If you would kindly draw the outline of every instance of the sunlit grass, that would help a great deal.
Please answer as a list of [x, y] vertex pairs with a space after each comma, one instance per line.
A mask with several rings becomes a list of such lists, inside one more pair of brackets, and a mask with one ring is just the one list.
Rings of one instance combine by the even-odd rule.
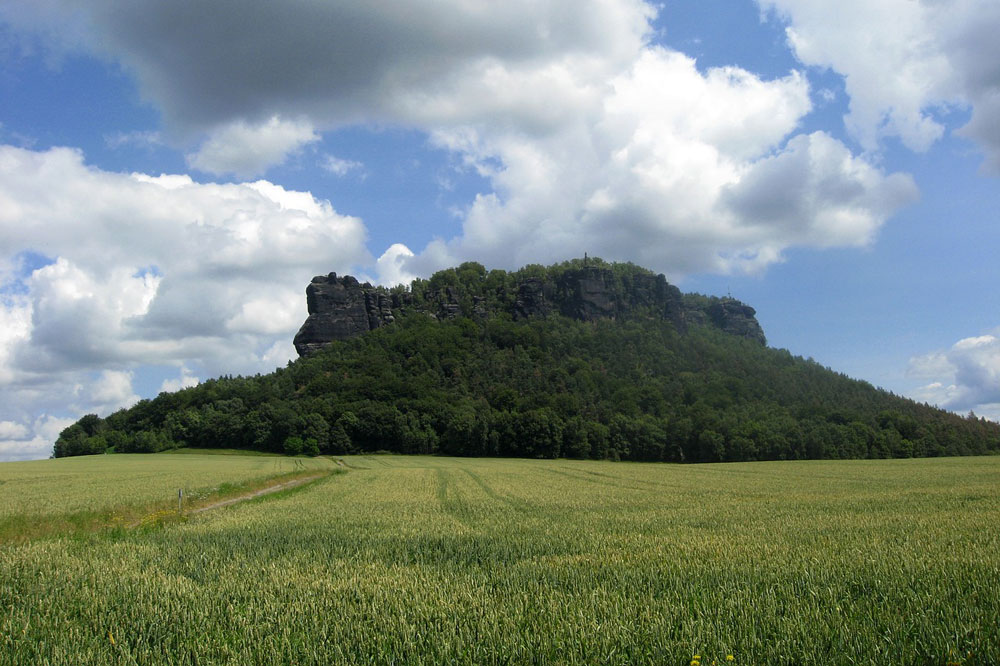
[[168, 456], [140, 454], [90, 456], [0, 464], [0, 543], [62, 532], [75, 532], [147, 522], [150, 515], [176, 513], [178, 489], [183, 490], [184, 507], [210, 497], [223, 497], [255, 488], [270, 480], [332, 469], [336, 466], [332, 460], [279, 457], [197, 455]]
[[45, 540], [0, 548], [0, 663], [379, 663], [808, 664], [997, 664], [1000, 652], [1000, 458], [673, 466], [656, 464], [360, 456], [344, 458], [351, 470], [283, 497], [230, 507], [158, 529], [102, 533], [82, 538]]

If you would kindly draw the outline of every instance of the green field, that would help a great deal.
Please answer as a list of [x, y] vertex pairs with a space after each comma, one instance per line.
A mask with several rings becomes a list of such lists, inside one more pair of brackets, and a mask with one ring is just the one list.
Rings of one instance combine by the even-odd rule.
[[[691, 465], [375, 456], [344, 458], [351, 469], [299, 489], [150, 528], [103, 530], [0, 546], [0, 664], [52, 663], [191, 664], [428, 664], [559, 663], [628, 664], [1000, 664], [1000, 458]], [[45, 482], [64, 464], [88, 459], [30, 463], [40, 480], [36, 506], [20, 505], [19, 511], [41, 512], [78, 504], [81, 484], [100, 489], [102, 477], [122, 502], [128, 487], [145, 503], [152, 480], [129, 486], [123, 466], [62, 483]], [[124, 466], [163, 465], [157, 483], [177, 487], [171, 462], [188, 456], [127, 457]], [[218, 474], [241, 465], [272, 464], [272, 458], [215, 457]], [[0, 477], [31, 486], [26, 463], [0, 464]]]
[[22, 534], [128, 522], [151, 512], [176, 508], [178, 489], [183, 489], [187, 502], [194, 502], [204, 497], [248, 487], [266, 479], [332, 469], [336, 465], [328, 459], [293, 458], [280, 456], [229, 456], [195, 453], [190, 455], [159, 455], [137, 454], [105, 455], [0, 464], [0, 544]]

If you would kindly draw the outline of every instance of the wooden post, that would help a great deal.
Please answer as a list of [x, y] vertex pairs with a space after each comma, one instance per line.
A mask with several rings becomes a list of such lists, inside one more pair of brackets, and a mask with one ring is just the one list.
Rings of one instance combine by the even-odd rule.
[[178, 513], [182, 513], [182, 511], [183, 489], [178, 489]]

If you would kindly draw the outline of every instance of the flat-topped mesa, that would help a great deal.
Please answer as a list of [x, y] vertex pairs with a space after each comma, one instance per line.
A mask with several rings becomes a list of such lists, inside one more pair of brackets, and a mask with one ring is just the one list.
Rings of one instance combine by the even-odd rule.
[[405, 312], [421, 312], [440, 321], [463, 315], [482, 320], [504, 312], [516, 320], [545, 317], [555, 313], [579, 320], [649, 318], [669, 321], [678, 332], [686, 332], [688, 325], [706, 325], [765, 344], [764, 333], [755, 318], [755, 310], [733, 299], [712, 299], [707, 306], [685, 307], [681, 292], [661, 275], [638, 271], [619, 274], [607, 267], [585, 266], [566, 269], [555, 278], [527, 277], [489, 293], [475, 288], [448, 286], [415, 294], [407, 291], [392, 291], [360, 282], [351, 276], [338, 277], [335, 273], [314, 277], [306, 290], [309, 315], [295, 337], [294, 344], [299, 355], [306, 356], [336, 340], [344, 340], [392, 323]]

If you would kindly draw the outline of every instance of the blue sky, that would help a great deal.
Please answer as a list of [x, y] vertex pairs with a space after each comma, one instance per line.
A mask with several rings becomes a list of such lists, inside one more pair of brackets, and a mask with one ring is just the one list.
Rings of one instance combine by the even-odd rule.
[[996, 288], [1000, 167], [1000, 5], [993, 0], [681, 0], [653, 4], [637, 0], [285, 2], [182, 0], [173, 3], [51, 0], [11, 0], [0, 12], [0, 460], [47, 457], [58, 431], [86, 412], [102, 413], [221, 374], [266, 372], [294, 357], [291, 339], [305, 316], [304, 288], [311, 276], [336, 270], [391, 285], [469, 259], [506, 270], [589, 254], [638, 263], [664, 273], [685, 291], [733, 295], [754, 306], [771, 343], [905, 396], [1000, 419], [1000, 297]]

